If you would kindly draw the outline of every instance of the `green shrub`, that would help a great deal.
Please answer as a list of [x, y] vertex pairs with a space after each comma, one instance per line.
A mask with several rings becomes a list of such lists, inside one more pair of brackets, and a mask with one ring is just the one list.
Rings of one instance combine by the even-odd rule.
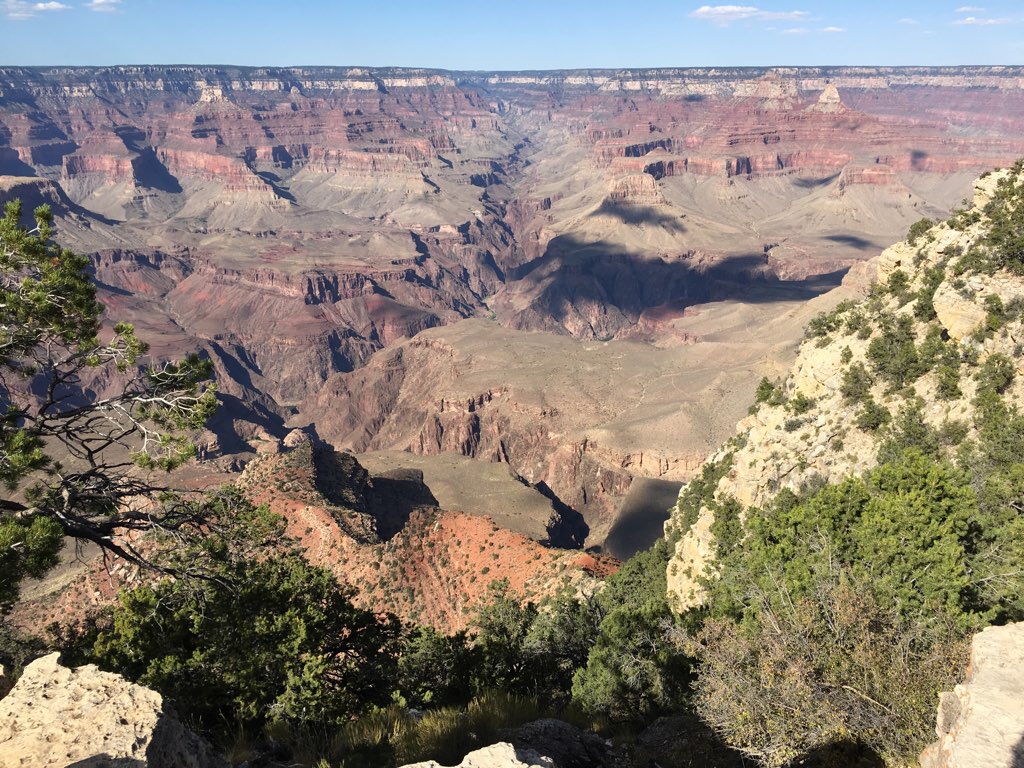
[[856, 419], [856, 424], [859, 429], [871, 432], [876, 431], [891, 421], [892, 417], [890, 412], [884, 405], [878, 404], [872, 397], [868, 397], [862, 401], [862, 408]]
[[877, 374], [890, 383], [894, 389], [898, 389], [915, 380], [926, 370], [921, 363], [914, 341], [912, 320], [906, 314], [894, 318], [890, 316], [883, 317], [881, 324], [881, 335], [872, 340], [867, 351], [867, 357]]
[[871, 376], [863, 364], [859, 362], [849, 367], [844, 373], [840, 391], [845, 401], [849, 404], [860, 402], [870, 396], [870, 391], [873, 381]]
[[705, 462], [699, 475], [694, 478], [681, 490], [675, 513], [667, 528], [667, 537], [671, 545], [688, 531], [697, 520], [702, 507], [714, 504], [714, 493], [719, 482], [732, 467], [733, 457], [731, 453], [716, 462]]
[[935, 293], [944, 278], [944, 271], [940, 268], [934, 267], [927, 270], [924, 275], [923, 283], [916, 295], [916, 301], [914, 307], [914, 315], [919, 321], [929, 321], [936, 317], [933, 302]]
[[886, 285], [886, 289], [889, 294], [896, 298], [901, 306], [907, 302], [910, 298], [909, 288], [910, 284], [909, 276], [902, 270], [896, 269], [890, 275]]
[[939, 441], [935, 430], [925, 421], [923, 412], [924, 402], [919, 398], [914, 398], [904, 404], [886, 433], [885, 440], [879, 445], [878, 460], [880, 464], [895, 461], [908, 449], [915, 449], [929, 456], [938, 456]]
[[689, 659], [667, 639], [672, 616], [667, 603], [666, 573], [670, 549], [665, 539], [658, 541], [653, 548], [632, 558], [608, 582], [608, 586], [596, 597], [604, 613], [598, 634], [588, 655], [586, 665], [574, 674], [572, 689], [573, 701], [587, 713], [622, 720], [638, 719], [680, 705], [688, 681]]
[[784, 396], [780, 383], [771, 381], [767, 377], [763, 377], [759, 383], [755, 392], [755, 403], [760, 404], [764, 403], [773, 406], [781, 405], [784, 401]]
[[954, 357], [945, 357], [937, 368], [937, 396], [943, 400], [953, 400], [962, 396], [962, 391], [960, 387], [960, 361]]
[[830, 312], [822, 313], [814, 317], [808, 324], [805, 334], [807, 339], [824, 337], [842, 328], [844, 315], [855, 307], [854, 301], [845, 300], [839, 304]]
[[792, 413], [797, 416], [805, 414], [812, 409], [815, 403], [814, 399], [808, 397], [801, 392], [797, 392], [794, 396], [790, 398], [786, 404], [787, 409]]
[[1001, 395], [1006, 391], [1015, 378], [1016, 370], [1013, 360], [1001, 353], [996, 353], [989, 356], [982, 365], [976, 376], [981, 390], [990, 390]]
[[916, 245], [919, 239], [927, 234], [928, 232], [935, 224], [933, 220], [927, 218], [923, 218], [912, 224], [908, 232], [907, 239], [911, 245]]
[[461, 704], [469, 700], [471, 693], [471, 672], [477, 662], [465, 631], [448, 636], [428, 627], [415, 627], [403, 640], [398, 660], [396, 684], [397, 691], [408, 705], [415, 708]]

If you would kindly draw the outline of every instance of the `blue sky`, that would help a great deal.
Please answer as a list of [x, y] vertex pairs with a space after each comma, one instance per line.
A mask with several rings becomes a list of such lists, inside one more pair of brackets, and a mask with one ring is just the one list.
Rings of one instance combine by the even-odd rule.
[[0, 0], [0, 65], [178, 63], [282, 66], [299, 64], [436, 67], [450, 69], [532, 69], [610, 67], [851, 64], [892, 65], [1016, 64], [1024, 62], [1024, 2], [1020, 0], [979, 0], [978, 4], [923, 0], [740, 0], [727, 4], [660, 0], [381, 0], [91, 0]]

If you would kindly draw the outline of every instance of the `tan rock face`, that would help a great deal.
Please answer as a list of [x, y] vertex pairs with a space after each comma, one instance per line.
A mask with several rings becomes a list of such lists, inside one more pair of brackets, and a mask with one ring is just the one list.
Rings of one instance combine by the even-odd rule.
[[72, 670], [58, 664], [58, 654], [52, 654], [29, 665], [10, 694], [0, 701], [0, 768], [100, 768], [111, 765], [156, 768], [226, 768], [227, 763], [217, 756], [211, 747], [164, 710], [162, 697], [154, 691], [128, 682], [117, 675], [99, 671], [93, 664]]
[[936, 730], [939, 740], [928, 747], [921, 757], [921, 768], [1018, 768], [1024, 764], [1024, 622], [1000, 627], [990, 627], [975, 636], [972, 645], [970, 664], [966, 680], [953, 691], [941, 694], [937, 717]]
[[[804, 340], [788, 377], [781, 385], [783, 404], [763, 403], [737, 425], [737, 439], [708, 458], [712, 463], [732, 454], [731, 467], [715, 487], [716, 501], [736, 500], [743, 509], [761, 507], [783, 489], [799, 493], [804, 484], [860, 475], [873, 467], [885, 432], [857, 425], [863, 406], [843, 395], [844, 377], [853, 365], [862, 364], [871, 376], [870, 396], [895, 418], [918, 397], [925, 404], [920, 417], [934, 431], [953, 421], [965, 424], [971, 439], [976, 438], [973, 399], [979, 384], [969, 367], [961, 362], [956, 369], [960, 394], [940, 398], [938, 374], [931, 369], [912, 381], [910, 390], [897, 391], [876, 370], [877, 358], [868, 354], [874, 340], [883, 338], [882, 322], [907, 322], [916, 348], [920, 350], [929, 334], [949, 337], [982, 361], [994, 354], [1005, 355], [1024, 368], [1019, 346], [1024, 342], [1024, 325], [1019, 318], [983, 334], [993, 297], [1006, 307], [1024, 300], [1024, 279], [1006, 272], [985, 273], [953, 268], [956, 254], [984, 248], [987, 219], [981, 212], [1005, 172], [992, 174], [973, 187], [980, 220], [959, 230], [941, 222], [914, 243], [898, 243], [857, 269], [846, 288], [863, 292], [861, 299], [832, 320], [834, 327]], [[704, 600], [701, 578], [712, 575], [715, 546], [711, 531], [715, 513], [706, 506], [678, 541], [668, 572], [670, 598], [677, 611], [695, 607]], [[916, 298], [923, 289], [927, 270], [943, 269], [944, 277], [933, 296], [935, 319], [924, 319], [916, 309]], [[906, 291], [899, 296], [884, 287], [898, 270], [907, 277]], [[1010, 403], [1024, 398], [1024, 383], [1019, 376], [1005, 396]], [[681, 517], [677, 511], [665, 530], [676, 533]], [[792, 406], [799, 395], [805, 405], [799, 411]]]
[[808, 111], [827, 113], [836, 113], [845, 109], [838, 89], [835, 85], [830, 83], [822, 92], [817, 103], [808, 109]]
[[951, 337], [959, 341], [967, 337], [975, 331], [985, 319], [986, 315], [985, 308], [974, 301], [973, 298], [967, 297], [948, 282], [944, 282], [937, 290], [933, 300], [935, 310], [939, 320], [949, 333]]
[[[540, 756], [531, 750], [517, 750], [509, 743], [500, 743], [471, 753], [456, 768], [559, 768], [550, 758]], [[444, 768], [439, 763], [431, 761], [407, 765], [401, 768]]]

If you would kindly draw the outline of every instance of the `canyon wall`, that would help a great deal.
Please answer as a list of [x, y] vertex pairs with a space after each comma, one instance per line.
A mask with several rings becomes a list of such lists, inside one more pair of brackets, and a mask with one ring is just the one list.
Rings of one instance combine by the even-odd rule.
[[[248, 456], [260, 434], [283, 436], [287, 424], [323, 422], [323, 433], [352, 449], [393, 448], [428, 453], [451, 451], [509, 465], [590, 520], [598, 544], [636, 476], [684, 481], [725, 434], [737, 406], [722, 397], [746, 400], [760, 374], [789, 363], [799, 331], [797, 306], [837, 285], [844, 269], [873, 255], [920, 217], [944, 215], [979, 171], [1024, 155], [1024, 69], [1014, 67], [733, 69], [484, 73], [352, 68], [141, 67], [0, 69], [0, 198], [49, 203], [57, 211], [59, 241], [91, 256], [109, 317], [133, 321], [160, 358], [198, 347], [215, 362], [223, 407], [204, 442], [203, 457]], [[634, 390], [645, 414], [630, 423], [620, 412], [623, 373], [582, 410], [586, 418], [550, 422], [536, 391], [515, 407], [470, 402], [505, 391], [504, 370], [516, 362], [507, 348], [538, 332], [579, 344], [638, 344], [650, 351], [694, 347], [678, 363], [698, 370], [699, 382], [657, 399], [660, 419], [678, 426], [677, 435], [645, 447], [639, 434], [656, 419], [640, 387]], [[446, 344], [461, 361], [470, 348], [485, 347], [501, 358], [468, 390], [443, 386], [444, 374], [399, 387], [394, 372], [413, 361], [424, 371], [444, 366]], [[748, 372], [732, 371], [720, 387], [703, 374], [739, 358]], [[425, 331], [437, 332], [442, 347], [420, 350], [402, 345]], [[756, 339], [734, 320], [758, 318], [766, 331]], [[587, 391], [584, 380], [563, 377], [565, 390]]]

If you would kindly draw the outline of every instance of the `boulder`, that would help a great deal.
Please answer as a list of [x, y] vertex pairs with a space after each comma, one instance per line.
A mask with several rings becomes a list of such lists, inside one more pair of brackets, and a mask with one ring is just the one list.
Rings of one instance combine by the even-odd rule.
[[975, 331], [985, 319], [987, 314], [985, 308], [970, 298], [964, 296], [948, 282], [943, 282], [936, 291], [933, 298], [933, 306], [939, 321], [953, 339], [960, 342]]
[[[549, 758], [540, 756], [534, 751], [517, 749], [511, 744], [503, 742], [469, 753], [456, 768], [559, 768], [554, 761]], [[428, 761], [409, 765], [401, 768], [444, 768], [440, 764], [434, 761]]]
[[560, 768], [611, 768], [619, 763], [619, 757], [610, 742], [591, 732], [581, 730], [568, 723], [555, 719], [545, 718], [526, 724], [503, 736], [519, 750], [531, 750], [552, 760]]
[[58, 663], [59, 654], [54, 653], [30, 663], [10, 693], [0, 701], [0, 768], [109, 768], [226, 768], [227, 764], [208, 743], [190, 731], [165, 709], [160, 694], [90, 665], [71, 670]]
[[925, 750], [921, 757], [921, 768], [1021, 768], [1024, 764], [1024, 622], [998, 627], [989, 627], [975, 636], [972, 643], [970, 664], [965, 682], [940, 695], [936, 729], [939, 739]]

